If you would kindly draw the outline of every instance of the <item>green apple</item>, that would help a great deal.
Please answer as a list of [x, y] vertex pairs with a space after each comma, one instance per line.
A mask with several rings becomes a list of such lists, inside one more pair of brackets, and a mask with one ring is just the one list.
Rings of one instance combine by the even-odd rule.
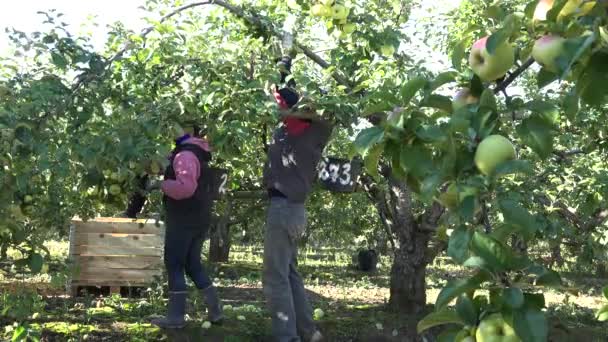
[[347, 18], [349, 13], [349, 9], [346, 7], [342, 5], [335, 5], [331, 7], [332, 11], [332, 17], [336, 20], [342, 20]]
[[454, 341], [457, 342], [475, 342], [475, 337], [470, 335], [470, 331], [467, 329], [464, 328], [455, 336]]
[[316, 308], [313, 313], [313, 316], [315, 320], [319, 320], [323, 318], [324, 316], [324, 311], [320, 308]]
[[548, 70], [554, 72], [558, 72], [557, 58], [564, 52], [564, 44], [566, 40], [563, 37], [551, 35], [547, 35], [538, 39], [535, 43], [532, 50], [532, 56], [535, 60], [538, 63]]
[[28, 204], [32, 203], [33, 199], [34, 198], [30, 195], [26, 195], [24, 198], [24, 203], [27, 204]]
[[115, 184], [114, 184], [109, 187], [109, 193], [114, 196], [115, 196], [119, 195], [122, 191], [121, 187], [119, 185]]
[[493, 173], [498, 165], [509, 160], [515, 159], [516, 155], [515, 149], [511, 142], [506, 138], [500, 135], [491, 135], [486, 138], [479, 144], [475, 153], [474, 160], [476, 167], [485, 175], [489, 175]]
[[109, 178], [114, 181], [119, 181], [121, 177], [119, 173], [117, 172], [112, 172]]
[[395, 51], [395, 47], [392, 45], [385, 45], [381, 46], [381, 51], [382, 55], [386, 56], [390, 56], [394, 55]]
[[476, 333], [476, 342], [521, 342], [521, 339], [517, 335], [515, 331], [504, 319], [502, 315], [497, 313], [489, 316], [480, 323]]
[[296, 0], [287, 0], [286, 2], [288, 7], [293, 10], [299, 10], [301, 8], [299, 4], [298, 4]]
[[321, 3], [326, 6], [331, 6], [333, 5], [335, 1], [333, 0], [322, 0]]
[[211, 322], [207, 321], [206, 321], [202, 324], [202, 328], [205, 329], [210, 329], [212, 325]]
[[356, 29], [356, 25], [353, 23], [349, 23], [345, 25], [344, 26], [342, 30], [342, 31], [347, 34], [352, 34]]
[[326, 8], [324, 5], [320, 4], [315, 4], [315, 5], [311, 7], [311, 13], [312, 15], [317, 17], [324, 16], [324, 15], [326, 12]]
[[493, 54], [489, 53], [486, 47], [488, 37], [484, 37], [475, 42], [472, 47], [469, 58], [469, 64], [474, 72], [482, 81], [486, 82], [493, 81], [500, 78], [505, 75], [508, 70], [512, 67], [515, 61], [515, 55], [513, 46], [507, 41], [504, 42], [497, 47]]
[[583, 16], [589, 13], [596, 5], [597, 1], [590, 1], [585, 3], [584, 0], [569, 0], [564, 6], [560, 12], [558, 16], [558, 21], [568, 16], [573, 15], [576, 17]]
[[547, 15], [548, 11], [552, 8], [554, 1], [555, 0], [541, 0], [537, 5], [533, 16], [533, 20], [544, 21], [546, 20]]
[[455, 111], [468, 105], [478, 103], [479, 99], [473, 95], [471, 93], [470, 89], [466, 88], [461, 88], [456, 94], [452, 102], [453, 111]]

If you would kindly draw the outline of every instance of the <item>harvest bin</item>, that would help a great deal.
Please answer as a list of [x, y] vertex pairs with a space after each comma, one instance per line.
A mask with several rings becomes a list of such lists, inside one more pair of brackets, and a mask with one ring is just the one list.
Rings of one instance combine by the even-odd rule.
[[69, 257], [74, 266], [73, 276], [68, 283], [68, 290], [72, 296], [76, 296], [78, 287], [90, 286], [101, 287], [110, 287], [110, 293], [118, 293], [121, 287], [133, 287], [146, 286], [154, 282], [156, 277], [160, 277], [163, 269], [162, 255], [163, 251], [164, 228], [162, 224], [158, 228], [153, 219], [107, 218], [101, 217], [84, 221], [73, 218], [70, 233]]

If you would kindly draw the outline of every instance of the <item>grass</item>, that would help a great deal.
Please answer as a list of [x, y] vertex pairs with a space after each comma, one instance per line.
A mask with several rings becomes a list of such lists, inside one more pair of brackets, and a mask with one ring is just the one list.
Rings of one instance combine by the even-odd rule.
[[[31, 277], [23, 275], [5, 265], [0, 273], [0, 305], [10, 309], [0, 312], [0, 340], [9, 339], [17, 332], [50, 341], [262, 341], [269, 340], [270, 320], [265, 308], [261, 284], [261, 247], [233, 246], [229, 263], [212, 265], [208, 268], [225, 304], [233, 308], [226, 311], [227, 319], [223, 325], [204, 329], [205, 315], [195, 307], [201, 304], [192, 290], [188, 313], [189, 321], [188, 327], [182, 331], [164, 332], [148, 324], [152, 317], [165, 314], [165, 303], [162, 297], [164, 283], [151, 286], [140, 298], [102, 297], [91, 296], [74, 299], [64, 296], [60, 280], [67, 249], [66, 242], [51, 242], [47, 246], [51, 252], [53, 261], [49, 273]], [[408, 341], [419, 317], [403, 316], [386, 311], [384, 305], [389, 299], [389, 284], [390, 258], [382, 258], [377, 274], [366, 274], [351, 268], [351, 257], [349, 251], [325, 248], [316, 250], [301, 250], [299, 269], [305, 281], [314, 308], [322, 308], [326, 315], [317, 322], [330, 341]], [[608, 279], [599, 279], [568, 273], [565, 278], [582, 291], [575, 297], [552, 291], [545, 292], [553, 341], [607, 341], [608, 324], [595, 321], [594, 311], [604, 304], [598, 286], [608, 283]], [[427, 276], [427, 299], [430, 305], [434, 302], [441, 288], [447, 281], [464, 275], [466, 271], [454, 265], [446, 258], [439, 258], [429, 268]]]

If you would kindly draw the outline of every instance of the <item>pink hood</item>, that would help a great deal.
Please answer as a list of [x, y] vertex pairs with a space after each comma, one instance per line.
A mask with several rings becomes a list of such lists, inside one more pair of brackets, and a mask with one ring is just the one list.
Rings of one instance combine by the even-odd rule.
[[199, 147], [208, 152], [212, 152], [212, 149], [209, 143], [205, 140], [201, 138], [200, 138], [193, 137], [188, 139], [183, 142], [185, 144], [191, 144], [199, 146]]

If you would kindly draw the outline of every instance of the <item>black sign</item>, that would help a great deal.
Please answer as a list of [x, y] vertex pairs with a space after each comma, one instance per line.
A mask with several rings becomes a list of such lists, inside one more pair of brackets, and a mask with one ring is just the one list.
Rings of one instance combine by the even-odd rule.
[[330, 157], [325, 157], [320, 162], [318, 166], [318, 180], [324, 188], [333, 192], [354, 192], [356, 187], [357, 181], [362, 169], [361, 163], [357, 161], [352, 161], [345, 159]]
[[218, 199], [225, 195], [227, 191], [228, 170], [214, 167], [209, 167], [207, 170], [208, 176], [207, 180], [208, 190], [210, 192], [213, 199]]

